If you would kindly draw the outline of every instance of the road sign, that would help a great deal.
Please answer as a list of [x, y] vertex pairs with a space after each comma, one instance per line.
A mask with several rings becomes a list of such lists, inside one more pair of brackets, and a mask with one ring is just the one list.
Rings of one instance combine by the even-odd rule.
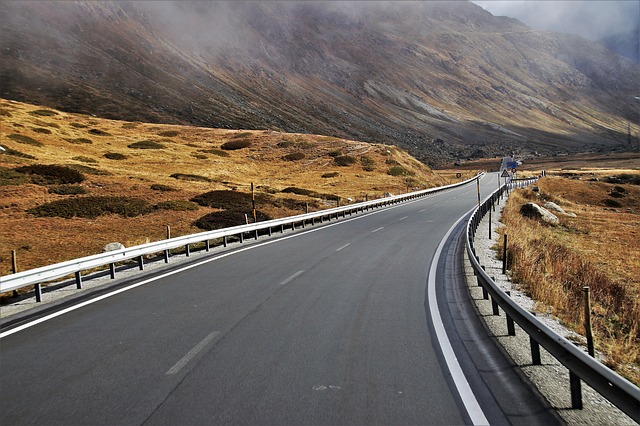
[[512, 168], [512, 173], [516, 173], [516, 168], [514, 168], [516, 167]]
[[507, 164], [507, 168], [513, 169], [517, 167], [517, 162], [513, 161], [514, 162], [508, 162]]
[[509, 172], [505, 169], [501, 175], [501, 177], [510, 177]]

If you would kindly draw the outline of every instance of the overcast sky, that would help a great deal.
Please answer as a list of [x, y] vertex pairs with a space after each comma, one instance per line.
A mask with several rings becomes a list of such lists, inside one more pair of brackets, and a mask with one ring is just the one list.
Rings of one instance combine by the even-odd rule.
[[539, 0], [535, 1], [513, 0], [471, 0], [496, 16], [506, 16], [517, 18], [530, 27], [536, 29], [577, 34], [592, 40], [597, 40], [608, 35], [631, 30], [640, 20], [640, 0], [609, 0], [605, 1], [595, 0], [581, 1], [577, 0], [563, 1]]

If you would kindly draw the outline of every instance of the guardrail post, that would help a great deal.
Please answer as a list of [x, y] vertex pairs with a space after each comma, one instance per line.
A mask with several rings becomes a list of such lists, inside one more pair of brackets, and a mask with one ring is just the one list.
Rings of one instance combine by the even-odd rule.
[[168, 250], [164, 250], [164, 261], [165, 263], [169, 263], [169, 250], [167, 249]]
[[591, 357], [594, 357], [594, 346], [592, 329], [591, 322], [591, 315], [590, 292], [590, 288], [587, 286], [583, 287], [584, 297], [584, 324], [587, 343], [588, 352]]
[[570, 371], [570, 388], [572, 408], [575, 409], [583, 409], [581, 386], [581, 380], [577, 375]]
[[227, 247], [228, 243], [228, 238], [225, 234], [225, 236], [223, 236], [223, 247]]
[[537, 341], [531, 336], [529, 336], [530, 338], [531, 355], [532, 359], [532, 365], [541, 365], [540, 347]]
[[494, 316], [499, 316], [499, 307], [495, 297], [493, 297], [491, 298], [492, 308], [492, 312]]
[[209, 240], [205, 240], [205, 251], [208, 252], [210, 251], [210, 242]]
[[268, 236], [272, 236], [272, 227], [268, 227]]
[[[18, 272], [17, 265], [16, 251], [14, 250], [11, 251], [12, 257], [12, 273], [15, 274]], [[17, 290], [13, 290], [12, 294], [14, 298], [15, 297], [19, 295], [18, 294]]]
[[185, 251], [186, 257], [189, 257], [190, 255], [190, 246], [191, 245], [187, 244], [185, 246]]
[[507, 234], [504, 234], [503, 247], [503, 256], [502, 273], [506, 275], [507, 265], [507, 251], [508, 239]]
[[491, 234], [492, 216], [491, 209], [489, 209], [488, 214], [489, 212], [488, 225], [488, 237], [490, 241], [491, 239]]
[[109, 265], [110, 273], [110, 277], [111, 279], [115, 279], [115, 265], [114, 263], [110, 263]]
[[244, 236], [242, 232], [239, 234], [240, 242], [241, 243], [245, 242], [244, 241]]
[[280, 232], [283, 233], [284, 231], [284, 224], [281, 224], [280, 228]]
[[42, 290], [41, 285], [42, 284], [38, 283], [34, 285], [34, 290], [35, 294], [36, 302], [42, 302]]
[[[513, 319], [505, 312], [506, 319], [507, 323], [507, 327], [508, 335], [510, 336], [514, 336], [516, 335], [514, 323]], [[511, 296], [511, 295], [510, 291], [506, 291], [507, 296]]]
[[144, 263], [143, 256], [141, 255], [139, 256], [138, 257], [138, 262], [139, 270], [144, 270]]
[[256, 228], [255, 233], [255, 240], [258, 240], [258, 231]]
[[76, 285], [77, 289], [82, 289], [82, 280], [81, 273], [82, 272], [78, 271], [76, 272], [75, 273], [75, 277]]

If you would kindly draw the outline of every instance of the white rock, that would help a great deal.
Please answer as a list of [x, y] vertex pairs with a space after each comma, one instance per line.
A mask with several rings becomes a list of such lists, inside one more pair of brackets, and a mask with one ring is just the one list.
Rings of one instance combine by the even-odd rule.
[[534, 203], [530, 202], [523, 205], [520, 210], [521, 214], [526, 217], [539, 219], [547, 223], [554, 224], [554, 225], [559, 223], [559, 219], [552, 213], [548, 210]]
[[124, 245], [118, 242], [115, 242], [107, 244], [103, 247], [103, 252], [115, 251], [116, 250], [124, 249], [125, 247]]

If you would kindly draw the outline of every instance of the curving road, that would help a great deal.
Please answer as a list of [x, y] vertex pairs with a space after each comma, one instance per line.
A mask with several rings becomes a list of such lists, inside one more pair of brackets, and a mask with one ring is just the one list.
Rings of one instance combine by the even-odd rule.
[[[430, 266], [439, 245], [454, 223], [478, 202], [475, 183], [402, 205], [398, 205], [229, 250], [162, 273], [136, 287], [3, 337], [0, 341], [0, 424], [409, 424], [532, 423], [554, 420], [485, 334], [459, 283], [460, 226], [442, 246], [434, 281], [429, 283]], [[482, 179], [484, 196], [497, 186], [494, 174]], [[466, 376], [461, 384], [450, 366], [458, 361]], [[439, 320], [444, 324], [448, 341], [443, 345], [437, 332]], [[434, 302], [440, 312], [434, 323]]]

